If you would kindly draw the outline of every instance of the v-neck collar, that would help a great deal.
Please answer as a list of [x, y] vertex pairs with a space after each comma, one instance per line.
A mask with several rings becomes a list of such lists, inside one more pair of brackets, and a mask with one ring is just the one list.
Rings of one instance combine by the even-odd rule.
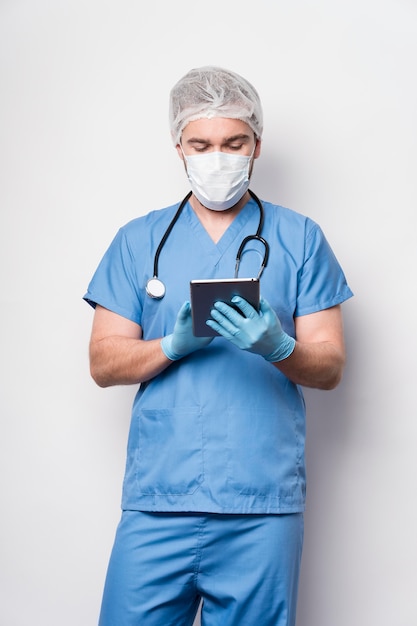
[[199, 240], [204, 248], [212, 252], [215, 250], [222, 255], [226, 251], [242, 230], [253, 215], [256, 204], [252, 198], [251, 198], [236, 216], [218, 241], [214, 242], [198, 217], [188, 201], [185, 209], [184, 216], [188, 221], [190, 227], [193, 233]]

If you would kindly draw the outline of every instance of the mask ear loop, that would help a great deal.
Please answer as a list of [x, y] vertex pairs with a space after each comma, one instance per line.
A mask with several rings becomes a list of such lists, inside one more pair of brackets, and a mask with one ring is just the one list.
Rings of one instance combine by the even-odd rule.
[[181, 142], [178, 143], [179, 147], [180, 147], [183, 158], [183, 162], [186, 174], [188, 178], [187, 162], [187, 156], [184, 152]]

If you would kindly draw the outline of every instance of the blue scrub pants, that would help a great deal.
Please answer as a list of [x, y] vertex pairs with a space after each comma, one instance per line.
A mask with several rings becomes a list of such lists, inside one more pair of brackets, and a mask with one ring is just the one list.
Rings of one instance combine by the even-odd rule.
[[119, 524], [107, 574], [102, 604], [99, 626], [192, 626], [199, 604], [202, 599], [201, 626], [294, 626], [298, 584], [303, 538], [303, 514], [275, 515], [241, 515], [148, 513], [135, 511], [124, 511]]

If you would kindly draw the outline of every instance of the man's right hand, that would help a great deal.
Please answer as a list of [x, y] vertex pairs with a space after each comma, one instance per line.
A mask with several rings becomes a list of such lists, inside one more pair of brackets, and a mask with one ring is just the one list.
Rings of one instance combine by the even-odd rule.
[[161, 340], [161, 348], [169, 360], [176, 361], [193, 352], [209, 345], [213, 338], [211, 337], [198, 337], [194, 336], [192, 328], [191, 306], [189, 301], [186, 301], [179, 310], [175, 324], [174, 329], [172, 334], [168, 335]]

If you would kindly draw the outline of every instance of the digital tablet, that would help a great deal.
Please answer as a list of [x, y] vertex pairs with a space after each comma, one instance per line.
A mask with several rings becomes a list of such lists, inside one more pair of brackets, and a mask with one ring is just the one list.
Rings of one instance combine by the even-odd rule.
[[190, 283], [190, 297], [192, 312], [193, 332], [195, 336], [205, 337], [218, 336], [218, 333], [206, 325], [206, 321], [211, 317], [210, 312], [213, 307], [214, 302], [220, 300], [232, 305], [231, 300], [233, 296], [238, 295], [242, 297], [246, 300], [257, 310], [259, 310], [260, 288], [259, 279], [253, 278], [235, 278], [233, 279], [212, 279], [192, 280]]

